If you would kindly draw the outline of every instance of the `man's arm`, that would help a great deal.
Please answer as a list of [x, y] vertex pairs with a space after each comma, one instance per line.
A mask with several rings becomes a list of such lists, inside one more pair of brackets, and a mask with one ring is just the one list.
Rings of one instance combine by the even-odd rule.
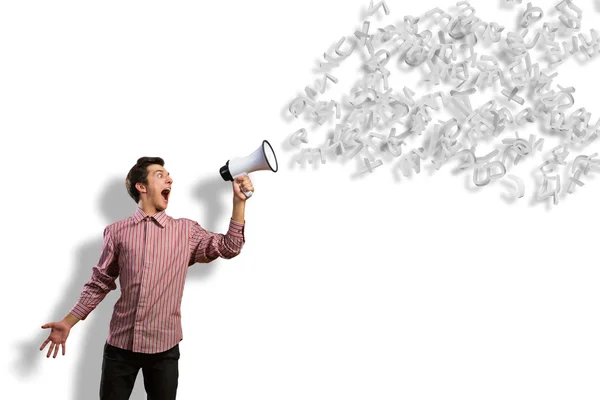
[[238, 178], [233, 181], [232, 187], [234, 194], [233, 199], [233, 203], [232, 220], [242, 224], [245, 222], [245, 206], [247, 198], [243, 191], [250, 191], [254, 192], [254, 188], [250, 179], [248, 176], [243, 176]]
[[192, 225], [191, 241], [190, 245], [191, 251], [189, 266], [195, 263], [208, 263], [219, 257], [228, 259], [234, 257], [239, 254], [245, 241], [244, 233], [245, 221], [245, 205], [247, 199], [243, 191], [254, 191], [254, 188], [248, 176], [238, 177], [233, 183], [232, 186], [234, 194], [233, 199], [233, 208], [229, 228], [225, 235], [207, 231], [201, 227], [197, 222]]
[[119, 274], [119, 270], [116, 247], [114, 241], [113, 234], [108, 226], [104, 232], [104, 239], [102, 251], [98, 264], [93, 267], [92, 277], [85, 285], [79, 299], [70, 312], [73, 315], [81, 320], [85, 320], [88, 316], [106, 296], [110, 291], [116, 289], [115, 281]]
[[241, 224], [245, 224], [245, 200], [243, 201], [235, 201], [234, 199], [234, 202], [232, 214], [231, 218], [232, 220]]
[[96, 307], [109, 291], [116, 288], [114, 282], [118, 274], [118, 266], [116, 250], [110, 230], [107, 227], [104, 232], [104, 241], [101, 255], [98, 263], [93, 269], [92, 277], [88, 283], [86, 283], [78, 301], [70, 312], [62, 320], [45, 324], [41, 329], [46, 329], [51, 328], [51, 332], [40, 348], [40, 351], [44, 349], [48, 343], [51, 343], [47, 355], [49, 358], [52, 352], [55, 359], [59, 349], [62, 345], [62, 354], [65, 355], [66, 347], [66, 341], [72, 327], [82, 319], [86, 318], [92, 310]]

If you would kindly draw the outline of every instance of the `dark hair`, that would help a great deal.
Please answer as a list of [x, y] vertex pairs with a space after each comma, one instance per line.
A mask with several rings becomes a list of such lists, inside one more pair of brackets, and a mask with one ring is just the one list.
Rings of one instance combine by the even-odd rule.
[[154, 164], [164, 166], [164, 160], [159, 157], [142, 157], [137, 160], [135, 165], [131, 168], [126, 178], [126, 187], [129, 194], [137, 204], [140, 199], [140, 194], [136, 186], [137, 183], [148, 184], [147, 178], [148, 176], [148, 172], [147, 167]]

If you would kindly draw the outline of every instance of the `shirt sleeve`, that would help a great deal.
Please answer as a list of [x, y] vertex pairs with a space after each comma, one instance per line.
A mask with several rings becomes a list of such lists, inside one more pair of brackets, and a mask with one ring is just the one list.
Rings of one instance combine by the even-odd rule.
[[91, 279], [86, 283], [78, 301], [72, 309], [71, 313], [82, 320], [86, 319], [87, 317], [105, 297], [110, 291], [116, 289], [115, 281], [118, 276], [119, 272], [116, 249], [114, 244], [112, 232], [107, 226], [104, 231], [104, 236], [103, 245], [99, 262], [93, 268]]
[[239, 254], [245, 242], [244, 231], [245, 223], [238, 223], [231, 218], [229, 228], [226, 234], [221, 234], [208, 231], [204, 229], [196, 222], [192, 223], [192, 231], [190, 237], [190, 260], [188, 266], [198, 263], [207, 263], [212, 261], [219, 257], [227, 259], [233, 258]]

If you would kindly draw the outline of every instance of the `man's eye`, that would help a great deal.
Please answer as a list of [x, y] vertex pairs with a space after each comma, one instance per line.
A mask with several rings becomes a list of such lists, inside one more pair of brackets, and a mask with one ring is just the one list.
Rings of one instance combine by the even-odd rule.
[[161, 178], [162, 178], [162, 174], [158, 174], [158, 177]]

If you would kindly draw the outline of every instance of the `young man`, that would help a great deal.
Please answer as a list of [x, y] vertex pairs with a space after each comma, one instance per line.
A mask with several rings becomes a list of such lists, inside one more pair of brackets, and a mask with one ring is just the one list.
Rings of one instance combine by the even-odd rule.
[[233, 210], [228, 232], [224, 235], [206, 231], [198, 223], [188, 219], [175, 219], [165, 214], [170, 197], [173, 180], [164, 167], [163, 159], [156, 157], [141, 157], [128, 173], [126, 183], [127, 191], [138, 205], [136, 212], [129, 218], [113, 223], [105, 228], [102, 252], [98, 264], [93, 267], [92, 277], [85, 285], [79, 299], [68, 315], [60, 321], [44, 324], [42, 328], [51, 328], [50, 334], [40, 347], [41, 351], [50, 343], [47, 355], [56, 358], [60, 346], [64, 356], [66, 341], [71, 329], [78, 321], [86, 318], [111, 290], [116, 289], [115, 280], [119, 278], [121, 296], [115, 304], [103, 357], [100, 400], [114, 400], [129, 399], [138, 371], [142, 369], [145, 387], [149, 400], [175, 400], [178, 380], [179, 343], [182, 339], [180, 309], [187, 268], [197, 262], [206, 263], [218, 258], [232, 258], [239, 254], [244, 243], [244, 217], [246, 197], [243, 192], [255, 190], [248, 176], [237, 178], [233, 183]]

